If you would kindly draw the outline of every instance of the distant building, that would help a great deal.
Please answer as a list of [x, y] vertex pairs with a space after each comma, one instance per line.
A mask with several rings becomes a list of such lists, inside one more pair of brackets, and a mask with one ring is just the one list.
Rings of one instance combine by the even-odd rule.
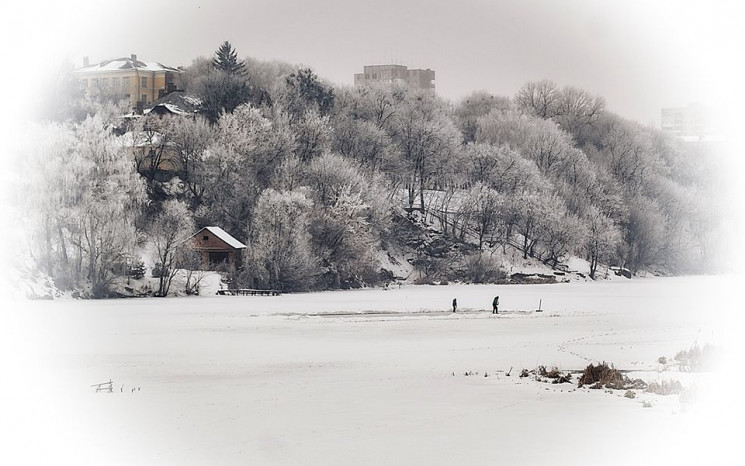
[[715, 130], [711, 115], [707, 107], [699, 104], [690, 104], [686, 107], [668, 108], [661, 108], [661, 129], [683, 140], [698, 141], [715, 138], [717, 131]]
[[132, 110], [137, 110], [139, 114], [148, 105], [167, 94], [181, 88], [181, 82], [180, 78], [182, 70], [164, 65], [156, 62], [144, 62], [137, 60], [137, 55], [133, 54], [129, 57], [106, 60], [93, 65], [89, 64], [87, 56], [84, 60], [83, 67], [74, 71], [88, 97], [105, 97], [127, 99]]
[[209, 226], [203, 228], [191, 237], [191, 244], [194, 250], [198, 251], [201, 255], [202, 269], [212, 269], [223, 264], [230, 266], [237, 266], [241, 264], [242, 260], [241, 253], [247, 247], [221, 228], [217, 226]]
[[435, 71], [430, 69], [409, 69], [403, 65], [371, 65], [363, 67], [363, 73], [354, 74], [354, 86], [361, 86], [376, 83], [384, 83], [388, 84], [401, 83], [406, 83], [409, 87], [435, 90]]
[[199, 114], [202, 109], [202, 100], [197, 96], [185, 93], [184, 91], [178, 90], [167, 94], [151, 103], [148, 107], [144, 109], [143, 114], [171, 115], [192, 116]]

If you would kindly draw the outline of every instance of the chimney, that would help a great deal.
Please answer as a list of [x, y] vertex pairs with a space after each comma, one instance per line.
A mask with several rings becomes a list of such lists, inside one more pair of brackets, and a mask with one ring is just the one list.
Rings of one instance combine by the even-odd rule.
[[84, 56], [83, 59], [83, 67], [88, 67], [90, 65], [89, 62], [89, 58], [88, 56]]
[[135, 54], [131, 54], [131, 60], [134, 62], [138, 61], [137, 60], [137, 55]]

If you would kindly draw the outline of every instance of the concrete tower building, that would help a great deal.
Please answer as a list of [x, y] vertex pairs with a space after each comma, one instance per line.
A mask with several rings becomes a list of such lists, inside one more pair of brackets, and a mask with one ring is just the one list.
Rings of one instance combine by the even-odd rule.
[[361, 86], [376, 83], [392, 84], [399, 83], [405, 83], [410, 87], [435, 90], [435, 71], [430, 69], [409, 69], [403, 65], [369, 65], [363, 67], [363, 73], [354, 74], [354, 86]]

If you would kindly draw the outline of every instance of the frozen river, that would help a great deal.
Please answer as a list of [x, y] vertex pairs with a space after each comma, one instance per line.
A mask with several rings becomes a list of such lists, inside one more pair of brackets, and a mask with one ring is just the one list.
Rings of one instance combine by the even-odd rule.
[[[725, 428], [729, 415], [741, 410], [741, 401], [716, 381], [718, 373], [691, 374], [665, 370], [657, 361], [698, 344], [712, 343], [722, 350], [724, 362], [739, 360], [741, 285], [734, 277], [682, 277], [528, 286], [447, 285], [282, 295], [278, 297], [212, 297], [91, 301], [15, 302], [4, 314], [4, 349], [10, 370], [2, 394], [12, 407], [5, 419], [14, 435], [3, 453], [16, 460], [8, 464], [80, 464], [571, 464], [602, 459], [603, 464], [626, 464], [630, 461], [685, 463], [726, 453], [732, 433]], [[520, 371], [541, 365], [574, 371], [603, 360], [650, 380], [675, 379], [696, 390], [698, 400], [683, 403], [677, 397], [641, 393], [633, 401], [619, 393], [575, 388], [576, 384], [551, 385], [517, 377]], [[91, 384], [112, 380], [115, 393], [94, 393]], [[500, 295], [500, 316], [490, 313], [491, 299]], [[450, 312], [451, 299], [458, 298], [458, 313]], [[742, 376], [729, 374], [731, 383]]]

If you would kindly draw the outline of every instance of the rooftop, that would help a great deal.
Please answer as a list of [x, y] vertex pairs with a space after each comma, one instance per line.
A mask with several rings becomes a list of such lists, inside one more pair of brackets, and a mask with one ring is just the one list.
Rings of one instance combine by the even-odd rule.
[[147, 114], [151, 112], [160, 113], [167, 111], [174, 114], [183, 115], [190, 115], [200, 112], [202, 103], [200, 98], [182, 91], [174, 91], [154, 101], [143, 113]]
[[209, 231], [217, 237], [232, 247], [236, 249], [242, 249], [246, 248], [246, 246], [221, 228], [217, 226], [209, 226], [202, 228]]
[[180, 69], [164, 65], [158, 62], [145, 62], [138, 60], [136, 55], [133, 54], [131, 57], [125, 57], [105, 60], [99, 63], [91, 65], [86, 65], [75, 70], [76, 73], [89, 73], [104, 72], [136, 70], [149, 71], [161, 71], [176, 72], [181, 73]]

